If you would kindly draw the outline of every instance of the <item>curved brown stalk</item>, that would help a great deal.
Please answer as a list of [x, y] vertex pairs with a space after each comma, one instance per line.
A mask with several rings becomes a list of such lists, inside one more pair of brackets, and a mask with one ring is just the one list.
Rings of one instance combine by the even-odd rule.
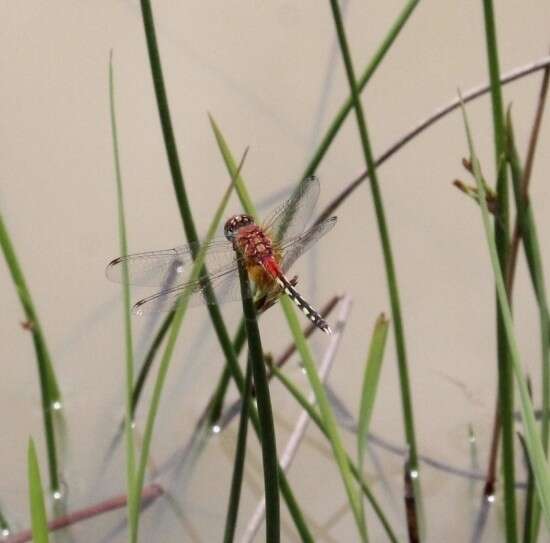
[[[127, 503], [127, 495], [120, 495], [57, 518], [48, 523], [48, 528], [50, 532], [62, 529], [88, 519], [101, 515], [101, 514], [126, 507]], [[163, 488], [157, 484], [152, 484], [143, 488], [141, 505], [145, 506], [164, 494]], [[6, 543], [24, 543], [32, 541], [32, 531], [29, 529], [10, 536], [3, 541]]]
[[[374, 161], [377, 168], [413, 139], [448, 114], [460, 107], [460, 99], [456, 98], [438, 109], [431, 115], [402, 136]], [[350, 195], [359, 185], [369, 177], [369, 172], [367, 169], [363, 174], [348, 184], [344, 190], [331, 202], [330, 202], [317, 218], [316, 223], [322, 222], [334, 214], [334, 212]], [[515, 69], [504, 74], [501, 78], [501, 84], [505, 85], [511, 82], [536, 72], [547, 68], [550, 64], [550, 56], [546, 56], [535, 62]], [[467, 103], [487, 93], [490, 89], [490, 84], [485, 84], [469, 90], [462, 95], [463, 102]]]

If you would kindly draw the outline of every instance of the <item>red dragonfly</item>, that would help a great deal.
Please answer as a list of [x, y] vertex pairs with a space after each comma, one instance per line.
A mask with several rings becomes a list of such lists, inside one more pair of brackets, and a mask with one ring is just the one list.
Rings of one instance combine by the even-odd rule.
[[[295, 289], [296, 279], [290, 279], [285, 275], [294, 262], [335, 225], [336, 216], [305, 229], [306, 223], [310, 219], [318, 199], [320, 190], [318, 177], [312, 176], [305, 179], [291, 197], [277, 208], [262, 225], [257, 225], [249, 214], [233, 215], [225, 224], [223, 237], [215, 238], [207, 244], [204, 263], [208, 271], [208, 280], [215, 295], [214, 303], [222, 303], [241, 299], [238, 273], [238, 257], [243, 259], [250, 278], [254, 283], [265, 308], [275, 301], [284, 292], [308, 319], [324, 332], [330, 334], [331, 330], [326, 321]], [[142, 286], [162, 286], [162, 290], [137, 302], [133, 309], [135, 314], [141, 315], [147, 312], [172, 311], [185, 288], [190, 291], [189, 306], [210, 303], [210, 298], [205, 295], [205, 278], [190, 282], [181, 282], [180, 278], [190, 269], [197, 247], [190, 244], [172, 249], [140, 253], [117, 258], [107, 266], [106, 274], [109, 279], [116, 282], [124, 282], [123, 263], [127, 264], [130, 284]]]

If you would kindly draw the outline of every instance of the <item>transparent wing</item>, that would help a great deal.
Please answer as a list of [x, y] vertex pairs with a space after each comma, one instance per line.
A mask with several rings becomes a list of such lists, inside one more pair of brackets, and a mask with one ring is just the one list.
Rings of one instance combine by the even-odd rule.
[[[188, 307], [202, 305], [208, 303], [205, 293], [205, 286], [203, 282], [199, 281], [195, 281], [163, 290], [139, 301], [133, 306], [133, 313], [137, 315], [160, 312], [168, 312], [175, 308], [178, 301], [186, 289], [190, 290]], [[241, 299], [240, 286], [237, 270], [233, 269], [217, 276], [210, 277], [210, 284], [215, 295], [217, 303], [225, 303]]]
[[314, 225], [301, 235], [282, 244], [282, 250], [283, 254], [282, 261], [282, 266], [284, 273], [293, 265], [296, 260], [308, 250], [321, 238], [335, 226], [338, 217], [332, 217], [321, 223]]
[[[157, 286], [168, 287], [181, 282], [189, 272], [193, 263], [192, 248], [198, 248], [200, 244], [188, 245], [171, 249], [133, 254], [113, 260], [106, 268], [106, 277], [115, 282], [124, 282], [124, 263], [128, 265], [129, 283], [138, 286]], [[236, 267], [235, 254], [231, 244], [224, 238], [216, 238], [209, 243], [205, 257], [205, 264], [212, 275], [217, 275], [231, 267]]]
[[304, 179], [290, 197], [277, 208], [262, 225], [270, 234], [274, 242], [277, 243], [283, 240], [294, 238], [302, 233], [307, 223], [311, 217], [319, 196], [320, 191], [319, 180], [316, 176], [311, 176]]

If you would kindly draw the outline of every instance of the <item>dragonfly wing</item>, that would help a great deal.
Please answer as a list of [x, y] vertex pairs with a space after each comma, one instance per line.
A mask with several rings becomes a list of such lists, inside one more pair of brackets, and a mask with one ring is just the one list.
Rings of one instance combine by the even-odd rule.
[[323, 222], [314, 225], [301, 235], [282, 244], [283, 257], [282, 258], [282, 268], [285, 273], [301, 255], [311, 248], [314, 244], [334, 227], [338, 217], [332, 217]]
[[[205, 284], [200, 281], [194, 281], [186, 284], [166, 289], [141, 300], [136, 303], [133, 308], [134, 314], [141, 315], [150, 313], [167, 312], [175, 309], [178, 301], [184, 293], [186, 289], [189, 291], [189, 307], [201, 305], [208, 303], [205, 293]], [[240, 290], [237, 270], [233, 268], [219, 275], [210, 278], [210, 284], [214, 293], [216, 302], [220, 304], [238, 300], [240, 299]]]
[[[129, 283], [138, 286], [160, 286], [167, 288], [177, 283], [181, 283], [189, 272], [193, 263], [192, 249], [200, 247], [200, 244], [188, 245], [171, 249], [133, 254], [115, 259], [106, 267], [106, 277], [115, 282], [124, 282], [125, 273], [124, 266], [128, 267]], [[209, 242], [205, 257], [205, 264], [211, 273], [215, 275], [235, 260], [235, 254], [231, 245], [225, 238], [218, 238]]]
[[274, 242], [281, 240], [293, 238], [302, 233], [307, 223], [311, 217], [319, 196], [320, 190], [319, 179], [315, 176], [311, 176], [304, 179], [288, 199], [276, 209], [264, 223], [264, 228], [270, 232]]

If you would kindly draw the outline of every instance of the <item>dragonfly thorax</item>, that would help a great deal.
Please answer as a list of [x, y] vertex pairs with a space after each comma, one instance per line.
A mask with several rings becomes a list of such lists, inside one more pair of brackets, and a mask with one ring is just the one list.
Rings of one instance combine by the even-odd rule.
[[263, 264], [265, 260], [273, 257], [273, 245], [271, 240], [261, 228], [255, 224], [250, 224], [239, 228], [234, 237], [234, 242], [242, 252], [248, 264]]
[[243, 214], [241, 215], [236, 215], [227, 220], [224, 227], [224, 234], [226, 238], [229, 241], [233, 242], [236, 232], [243, 227], [254, 223], [254, 219], [249, 215]]

